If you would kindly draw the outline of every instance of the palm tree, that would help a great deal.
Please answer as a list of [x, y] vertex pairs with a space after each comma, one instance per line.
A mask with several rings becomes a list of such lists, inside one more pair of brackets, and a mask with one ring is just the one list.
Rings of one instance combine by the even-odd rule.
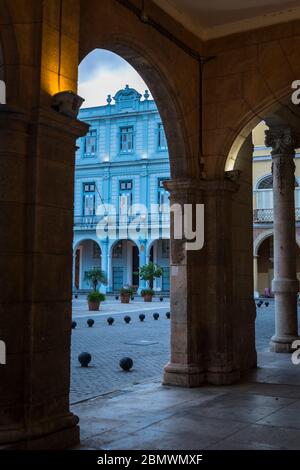
[[94, 291], [98, 291], [97, 287], [102, 284], [105, 285], [107, 284], [107, 280], [105, 272], [100, 268], [96, 267], [94, 267], [85, 273], [85, 280], [87, 280], [92, 287]]

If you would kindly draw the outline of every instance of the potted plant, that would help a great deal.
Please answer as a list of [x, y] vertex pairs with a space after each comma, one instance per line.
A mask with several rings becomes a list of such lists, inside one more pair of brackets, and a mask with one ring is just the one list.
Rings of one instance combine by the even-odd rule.
[[141, 295], [143, 298], [145, 303], [146, 302], [152, 302], [152, 299], [155, 294], [154, 290], [150, 288], [146, 288], [148, 289], [144, 289], [141, 291]]
[[123, 287], [120, 291], [120, 295], [121, 303], [129, 303], [131, 296], [132, 298], [133, 293], [133, 289], [129, 287]]
[[105, 300], [105, 295], [102, 293], [98, 291], [93, 291], [89, 293], [87, 297], [89, 310], [92, 311], [98, 311], [100, 306], [100, 302]]
[[146, 288], [141, 291], [141, 295], [144, 299], [145, 302], [151, 302], [154, 295], [155, 294], [153, 289], [152, 288], [154, 279], [159, 278], [162, 276], [163, 272], [163, 268], [152, 262], [149, 262], [149, 263], [143, 266], [139, 269], [139, 276], [141, 280], [143, 280], [147, 281], [149, 287]]
[[93, 290], [89, 293], [87, 297], [89, 310], [94, 311], [99, 310], [100, 302], [105, 300], [105, 296], [103, 293], [99, 292], [98, 288], [102, 284], [107, 284], [106, 276], [103, 270], [99, 267], [94, 267], [85, 273], [85, 280], [87, 280], [92, 287]]

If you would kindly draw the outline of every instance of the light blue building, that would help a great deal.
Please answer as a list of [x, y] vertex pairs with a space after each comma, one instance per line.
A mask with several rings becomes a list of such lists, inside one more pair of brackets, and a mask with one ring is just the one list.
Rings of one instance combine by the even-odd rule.
[[[153, 288], [158, 292], [167, 293], [169, 289], [169, 211], [162, 213], [162, 208], [169, 205], [169, 195], [162, 183], [169, 179], [170, 171], [167, 144], [162, 122], [154, 101], [150, 99], [147, 90], [143, 97], [135, 90], [126, 85], [125, 89], [118, 91], [113, 99], [109, 94], [106, 106], [81, 109], [79, 119], [90, 125], [88, 134], [79, 140], [76, 155], [75, 178], [73, 290], [85, 290], [89, 288], [85, 278], [85, 272], [95, 266], [101, 266], [108, 278], [108, 285], [103, 291], [116, 292], [125, 285], [135, 286], [140, 289], [145, 287], [145, 283], [139, 280], [136, 274], [138, 268], [150, 260], [165, 268], [162, 278], [155, 281]], [[127, 210], [129, 222], [134, 219], [134, 212], [130, 212], [130, 207], [135, 204], [143, 204], [147, 209], [147, 214], [136, 212], [148, 226], [145, 230], [136, 230], [135, 239], [123, 228], [123, 212]], [[105, 227], [108, 216], [115, 230], [99, 230], [99, 226]], [[111, 219], [114, 209], [117, 215]]]

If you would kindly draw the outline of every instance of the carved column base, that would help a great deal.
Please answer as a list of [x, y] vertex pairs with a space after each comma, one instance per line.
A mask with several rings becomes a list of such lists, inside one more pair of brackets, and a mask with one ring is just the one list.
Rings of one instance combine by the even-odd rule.
[[32, 424], [33, 425], [26, 429], [24, 427], [16, 428], [0, 427], [0, 449], [25, 450], [55, 450], [66, 449], [78, 445], [80, 441], [80, 432], [78, 424], [79, 420], [78, 416], [71, 414], [51, 420], [47, 420]]
[[205, 374], [203, 369], [196, 365], [178, 364], [169, 363], [164, 367], [163, 385], [168, 385], [186, 387], [198, 387], [202, 385], [205, 381]]
[[296, 349], [292, 349], [292, 345], [295, 340], [299, 340], [300, 338], [297, 336], [292, 336], [288, 335], [284, 336], [280, 336], [274, 335], [271, 339], [270, 346], [270, 350], [271, 352], [282, 353], [291, 353]]

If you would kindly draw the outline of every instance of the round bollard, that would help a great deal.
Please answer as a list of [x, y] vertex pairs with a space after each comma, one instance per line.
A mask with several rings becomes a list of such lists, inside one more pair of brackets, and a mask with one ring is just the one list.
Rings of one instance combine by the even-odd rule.
[[163, 297], [160, 297], [159, 301], [160, 300], [161, 303], [163, 301]]
[[131, 317], [126, 315], [124, 318], [125, 323], [128, 324], [130, 323], [131, 319]]
[[268, 307], [269, 306], [269, 302], [265, 302], [265, 306]]
[[81, 367], [88, 367], [88, 366], [91, 361], [92, 357], [90, 353], [86, 352], [81, 352], [83, 353], [79, 354], [78, 359], [81, 365]]
[[114, 322], [114, 318], [112, 317], [108, 317], [107, 319], [107, 323], [110, 325], [112, 325]]
[[119, 296], [115, 296], [115, 300], [119, 300]]
[[130, 358], [128, 357], [124, 357], [120, 360], [119, 364], [122, 369], [127, 372], [133, 367], [133, 360]]
[[166, 318], [169, 319], [170, 319], [170, 312], [166, 312]]
[[77, 325], [77, 322], [76, 321], [72, 321], [71, 325], [73, 330], [74, 329], [75, 329]]
[[154, 320], [158, 320], [159, 316], [159, 313], [154, 313], [153, 316]]
[[93, 319], [88, 319], [87, 321], [88, 327], [93, 327], [94, 323], [95, 323]]
[[139, 317], [140, 321], [143, 322], [145, 318], [145, 315], [144, 314], [140, 314]]

